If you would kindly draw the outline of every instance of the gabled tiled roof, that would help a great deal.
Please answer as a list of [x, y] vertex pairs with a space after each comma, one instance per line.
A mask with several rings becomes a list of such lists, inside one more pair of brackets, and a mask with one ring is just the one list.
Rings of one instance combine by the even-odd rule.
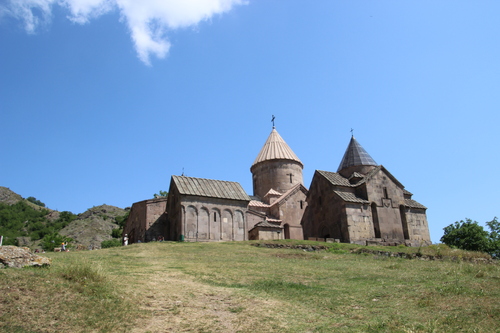
[[352, 135], [350, 142], [337, 171], [339, 171], [352, 166], [371, 165], [377, 166], [377, 163], [373, 159]]
[[261, 162], [269, 160], [273, 160], [278, 159], [295, 161], [303, 165], [303, 164], [300, 160], [292, 150], [286, 143], [274, 128], [273, 129], [267, 140], [264, 145], [254, 162], [252, 166]]
[[405, 206], [411, 208], [427, 209], [428, 208], [418, 202], [412, 199], [405, 199]]
[[282, 229], [283, 227], [279, 224], [281, 224], [281, 220], [273, 220], [278, 222], [280, 223], [269, 223], [272, 221], [265, 220], [256, 224], [254, 227], [258, 227], [273, 228], [278, 228]]
[[412, 196], [414, 194], [405, 189], [403, 189], [403, 194], [406, 195]]
[[353, 187], [352, 183], [351, 185], [349, 181], [349, 180], [338, 173], [326, 171], [316, 170], [316, 172], [323, 176], [323, 177], [329, 181], [332, 185], [341, 186]]
[[339, 191], [334, 190], [334, 193], [338, 195], [341, 199], [347, 202], [358, 203], [364, 203], [362, 204], [370, 203], [370, 202], [362, 198], [356, 196], [354, 193]]
[[405, 191], [403, 185], [386, 169], [382, 165], [378, 165], [369, 172], [369, 173], [364, 176], [357, 173], [353, 173], [363, 176], [358, 182], [351, 184], [349, 181], [349, 179], [344, 177], [338, 173], [318, 170], [315, 171], [326, 179], [333, 185], [338, 186], [353, 187], [357, 187], [363, 184], [373, 177], [375, 174], [381, 170], [383, 170], [392, 181], [401, 188]]
[[307, 192], [307, 190], [303, 185], [299, 183], [294, 186], [286, 192], [280, 197], [271, 205], [270, 206], [278, 205], [289, 198], [289, 197], [297, 192], [302, 189], [303, 191]]
[[268, 208], [271, 206], [261, 201], [255, 200], [251, 200], [249, 204], [249, 207], [257, 207]]
[[356, 172], [354, 172], [349, 178], [349, 179], [356, 178], [363, 178], [364, 176], [363, 174]]
[[266, 213], [259, 211], [254, 210], [249, 208], [247, 212], [249, 214], [256, 216], [256, 217], [265, 219], [266, 217]]
[[190, 195], [235, 200], [250, 201], [250, 197], [245, 192], [239, 183], [235, 182], [215, 180], [180, 176], [172, 176], [172, 180], [175, 184], [181, 195]]
[[271, 195], [280, 196], [283, 194], [273, 189], [271, 189], [263, 196], [265, 197]]

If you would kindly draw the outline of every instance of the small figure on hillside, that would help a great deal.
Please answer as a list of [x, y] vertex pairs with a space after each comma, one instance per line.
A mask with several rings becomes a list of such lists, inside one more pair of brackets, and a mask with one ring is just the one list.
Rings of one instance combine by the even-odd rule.
[[127, 246], [128, 245], [128, 241], [129, 239], [126, 233], [123, 238], [123, 246]]
[[158, 242], [163, 242], [164, 241], [164, 237], [162, 236], [158, 236]]
[[66, 244], [63, 242], [61, 245], [61, 250], [62, 252], [66, 252]]

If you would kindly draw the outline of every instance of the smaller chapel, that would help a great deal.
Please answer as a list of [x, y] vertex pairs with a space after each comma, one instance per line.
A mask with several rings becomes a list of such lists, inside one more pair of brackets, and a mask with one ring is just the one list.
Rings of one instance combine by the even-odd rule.
[[133, 204], [123, 233], [128, 235], [129, 243], [154, 241], [158, 239], [197, 242], [290, 239], [303, 239], [354, 243], [366, 245], [372, 244], [389, 245], [405, 244], [412, 247], [431, 243], [426, 216], [426, 207], [412, 199], [412, 194], [390, 173], [382, 165], [378, 165], [356, 140], [352, 137], [337, 172], [316, 170], [309, 190], [303, 184], [303, 163], [274, 128], [250, 168], [252, 175], [253, 195], [248, 195], [238, 182], [172, 175], [167, 196], [142, 201]]
[[431, 243], [426, 214], [426, 207], [412, 199], [412, 195], [383, 165], [378, 165], [353, 136], [352, 136], [337, 172], [333, 172], [316, 170], [311, 183], [307, 199], [308, 206], [301, 221], [305, 239], [325, 239], [332, 238], [339, 242], [355, 243], [365, 245], [375, 244], [384, 245], [395, 245], [404, 244], [411, 246], [430, 245]]

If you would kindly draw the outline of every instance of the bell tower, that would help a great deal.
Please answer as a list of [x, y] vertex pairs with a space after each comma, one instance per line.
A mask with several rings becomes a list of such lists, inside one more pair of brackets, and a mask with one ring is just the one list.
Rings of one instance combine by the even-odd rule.
[[303, 168], [303, 164], [300, 160], [279, 134], [274, 125], [272, 131], [250, 169], [252, 173], [253, 181], [253, 191], [254, 195], [263, 198], [272, 189], [282, 194], [298, 184], [303, 184], [303, 177], [302, 172]]

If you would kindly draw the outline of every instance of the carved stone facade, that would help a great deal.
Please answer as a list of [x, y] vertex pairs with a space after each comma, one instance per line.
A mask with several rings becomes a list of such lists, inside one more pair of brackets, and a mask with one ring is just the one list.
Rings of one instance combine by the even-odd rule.
[[181, 176], [172, 176], [168, 198], [147, 200], [133, 204], [124, 232], [129, 234], [130, 243], [157, 239], [161, 236], [168, 240], [203, 241], [239, 241], [251, 239], [280, 239], [284, 238], [303, 239], [302, 229], [300, 222], [307, 205], [306, 200], [307, 190], [304, 186], [302, 172], [303, 164], [274, 128], [251, 167], [254, 192], [254, 196], [248, 196], [239, 183]]
[[389, 245], [404, 244], [412, 246], [417, 246], [421, 244], [430, 244], [430, 238], [426, 214], [426, 207], [412, 199], [412, 194], [404, 189], [403, 185], [381, 165], [377, 165], [353, 137], [339, 168], [338, 172], [315, 171], [307, 199], [308, 207], [302, 219], [302, 225], [305, 238], [334, 238], [342, 242]]
[[248, 239], [247, 234], [248, 227], [246, 220], [247, 207], [250, 199], [238, 183], [179, 176], [172, 176], [168, 197], [167, 210], [169, 214], [166, 239], [173, 240], [198, 241], [240, 241]]
[[414, 246], [430, 243], [430, 239], [425, 207], [412, 199], [412, 194], [391, 174], [382, 165], [378, 165], [353, 137], [336, 172], [316, 170], [309, 190], [304, 187], [302, 174], [303, 164], [274, 128], [251, 167], [254, 195], [248, 196], [239, 183], [234, 182], [179, 176], [172, 176], [168, 197], [143, 201], [133, 204], [124, 232], [129, 234], [130, 242], [149, 241], [162, 236], [168, 240], [203, 241], [239, 241], [257, 239], [321, 239], [332, 238], [342, 242], [389, 245], [404, 244]]
[[[304, 239], [300, 222], [306, 207], [306, 200], [307, 190], [303, 184], [303, 164], [274, 128], [254, 162], [251, 168], [253, 183], [254, 196], [248, 207], [250, 224], [260, 230], [260, 236], [253, 232], [251, 236], [255, 239]], [[272, 226], [279, 226], [282, 230], [276, 229]]]

